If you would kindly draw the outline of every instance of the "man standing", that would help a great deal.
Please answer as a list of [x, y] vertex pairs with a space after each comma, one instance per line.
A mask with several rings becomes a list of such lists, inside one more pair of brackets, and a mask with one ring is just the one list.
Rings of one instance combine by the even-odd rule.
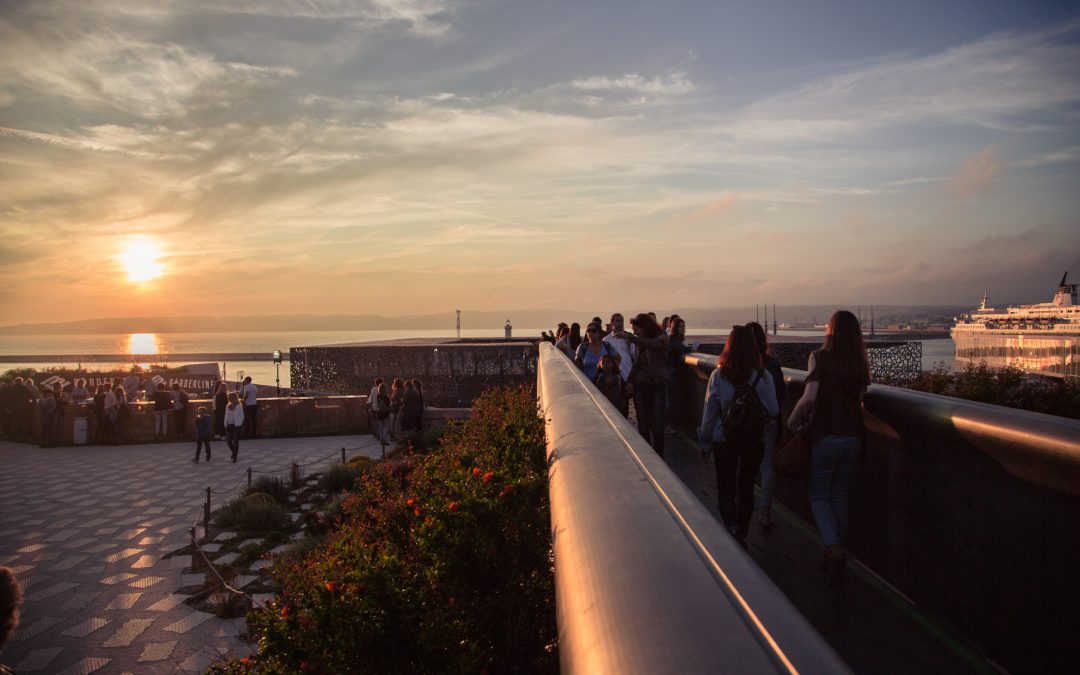
[[179, 383], [175, 382], [171, 386], [172, 391], [171, 395], [173, 402], [174, 430], [178, 438], [183, 438], [186, 430], [186, 422], [190, 397], [188, 393], [180, 387]]
[[379, 438], [377, 419], [376, 415], [377, 411], [376, 408], [378, 400], [379, 387], [384, 384], [383, 378], [377, 377], [374, 382], [369, 394], [368, 406], [369, 416], [369, 424], [373, 434], [377, 438]]
[[255, 438], [257, 435], [257, 413], [258, 409], [257, 396], [257, 387], [252, 382], [252, 378], [249, 376], [244, 379], [241, 393], [243, 400], [243, 411], [244, 419], [243, 424], [245, 438]]
[[611, 344], [619, 358], [619, 370], [624, 382], [629, 382], [629, 376], [633, 366], [637, 348], [624, 338], [619, 337], [624, 331], [624, 316], [618, 313], [614, 313], [611, 318], [610, 333], [603, 338], [604, 342]]

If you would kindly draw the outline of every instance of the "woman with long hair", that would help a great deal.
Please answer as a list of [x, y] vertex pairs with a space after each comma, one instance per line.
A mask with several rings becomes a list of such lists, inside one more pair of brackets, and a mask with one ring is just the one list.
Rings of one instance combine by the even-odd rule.
[[585, 340], [580, 344], [575, 353], [574, 362], [584, 373], [586, 378], [590, 381], [595, 381], [601, 357], [606, 354], [615, 356], [614, 350], [608, 343], [604, 342], [600, 325], [596, 323], [590, 323], [586, 330]]
[[401, 434], [401, 412], [404, 401], [404, 386], [401, 378], [393, 378], [390, 394], [390, 438], [395, 439]]
[[663, 456], [665, 448], [665, 432], [667, 409], [667, 379], [668, 337], [651, 314], [641, 313], [631, 319], [632, 334], [623, 332], [617, 335], [636, 346], [637, 352], [628, 381], [632, 384], [635, 408], [639, 432], [659, 455]]
[[213, 398], [214, 437], [219, 438], [225, 438], [226, 431], [225, 420], [226, 409], [228, 404], [228, 386], [226, 382], [222, 381], [218, 385]]
[[667, 396], [667, 409], [668, 419], [673, 420], [676, 425], [683, 420], [683, 409], [676, 407], [677, 392], [682, 388], [677, 383], [684, 361], [684, 356], [692, 351], [691, 345], [686, 342], [686, 322], [677, 315], [668, 318], [668, 338], [669, 336], [667, 363], [668, 379]]
[[850, 311], [841, 310], [834, 313], [827, 324], [824, 345], [809, 356], [805, 391], [792, 411], [788, 424], [793, 428], [806, 427], [807, 441], [811, 447], [811, 472], [809, 482], [809, 501], [814, 520], [821, 534], [824, 549], [821, 561], [829, 587], [842, 584], [847, 555], [843, 547], [848, 530], [848, 501], [849, 489], [865, 439], [865, 428], [861, 406], [870, 378], [868, 356], [858, 320]]
[[575, 322], [571, 324], [567, 337], [568, 345], [568, 355], [574, 355], [583, 340], [580, 323]]
[[[775, 471], [773, 467], [773, 456], [782, 431], [781, 418], [778, 416], [769, 420], [765, 430], [763, 459], [761, 465], [761, 488], [758, 507], [760, 511], [759, 525], [765, 529], [772, 529], [775, 525], [771, 518], [771, 505], [775, 484]], [[771, 355], [765, 330], [758, 322], [752, 322], [745, 324], [752, 332], [762, 360], [762, 365], [773, 381], [778, 407], [782, 406], [782, 402], [786, 391], [782, 369], [776, 358]]]
[[729, 532], [744, 547], [753, 511], [753, 486], [764, 451], [764, 425], [735, 426], [733, 419], [725, 429], [725, 419], [734, 416], [726, 414], [733, 405], [742, 405], [745, 409], [751, 402], [744, 397], [753, 394], [770, 419], [780, 414], [773, 381], [763, 369], [760, 351], [751, 330], [745, 326], [734, 326], [726, 341], [716, 369], [711, 374], [706, 393], [701, 426], [698, 431], [702, 447], [713, 450], [717, 483], [719, 511]]
[[231, 461], [236, 464], [239, 448], [240, 432], [244, 422], [244, 411], [239, 398], [236, 392], [230, 392], [227, 396], [227, 404], [225, 410], [225, 437], [227, 446], [230, 450], [231, 454]]

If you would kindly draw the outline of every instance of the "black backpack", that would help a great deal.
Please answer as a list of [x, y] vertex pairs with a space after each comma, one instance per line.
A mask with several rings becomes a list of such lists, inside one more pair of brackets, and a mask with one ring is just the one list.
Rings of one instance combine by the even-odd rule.
[[768, 414], [756, 393], [756, 386], [761, 379], [764, 371], [759, 369], [756, 376], [751, 383], [745, 383], [738, 386], [735, 393], [728, 406], [722, 415], [722, 423], [725, 436], [729, 439], [733, 437], [744, 439], [757, 439], [761, 437], [768, 421]]

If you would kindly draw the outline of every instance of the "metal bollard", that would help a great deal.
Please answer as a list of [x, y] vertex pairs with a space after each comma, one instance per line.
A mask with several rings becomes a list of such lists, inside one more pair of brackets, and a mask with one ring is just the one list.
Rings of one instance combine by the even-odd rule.
[[346, 448], [342, 446], [341, 451], [342, 464], [346, 464]]
[[252, 468], [248, 466], [247, 471], [247, 486], [250, 488], [252, 484]]
[[209, 532], [211, 508], [211, 487], [207, 485], [206, 492], [206, 500], [204, 508], [204, 538], [209, 537]]

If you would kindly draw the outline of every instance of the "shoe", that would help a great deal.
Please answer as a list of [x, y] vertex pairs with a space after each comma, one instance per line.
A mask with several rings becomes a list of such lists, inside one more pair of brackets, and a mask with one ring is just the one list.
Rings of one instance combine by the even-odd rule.
[[194, 463], [198, 463], [201, 461], [197, 458], [193, 458], [191, 461]]
[[833, 545], [826, 550], [824, 558], [825, 562], [824, 568], [825, 572], [825, 581], [828, 588], [837, 588], [843, 584], [846, 566], [846, 554], [843, 548], [838, 545]]

